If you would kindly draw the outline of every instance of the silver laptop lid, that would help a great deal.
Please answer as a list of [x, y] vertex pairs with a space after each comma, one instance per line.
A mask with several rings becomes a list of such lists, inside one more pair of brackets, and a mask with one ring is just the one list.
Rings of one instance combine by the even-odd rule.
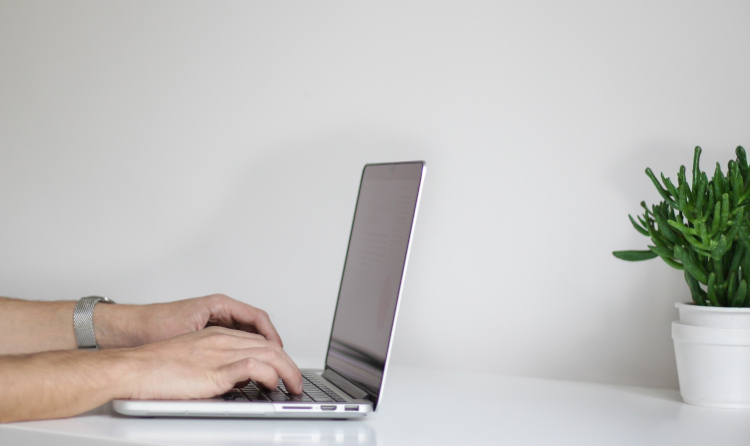
[[324, 377], [340, 382], [339, 375], [365, 392], [375, 408], [382, 393], [400, 296], [403, 287], [410, 246], [426, 167], [424, 161], [366, 165], [363, 171], [329, 344]]

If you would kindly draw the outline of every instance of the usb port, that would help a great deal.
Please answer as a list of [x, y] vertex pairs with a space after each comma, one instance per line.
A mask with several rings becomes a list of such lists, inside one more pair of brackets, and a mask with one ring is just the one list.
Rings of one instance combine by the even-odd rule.
[[353, 405], [349, 405], [345, 406], [345, 411], [359, 411], [359, 406]]
[[334, 405], [322, 405], [321, 408], [323, 410], [329, 411], [334, 410], [336, 410], [336, 406]]

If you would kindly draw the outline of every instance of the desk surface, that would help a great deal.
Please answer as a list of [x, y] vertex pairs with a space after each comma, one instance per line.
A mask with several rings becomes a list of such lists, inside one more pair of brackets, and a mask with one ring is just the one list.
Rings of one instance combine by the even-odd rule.
[[524, 445], [719, 445], [726, 446], [750, 444], [750, 410], [712, 409], [682, 404], [678, 391], [670, 390], [605, 385], [393, 366], [385, 396], [377, 412], [362, 420], [345, 421], [217, 419], [143, 419], [123, 417], [113, 413], [108, 405], [71, 419], [16, 423], [0, 426], [0, 444], [42, 444], [70, 445], [106, 444], [195, 445], [203, 444], [222, 445], [310, 444], [323, 445], [494, 445], [501, 444]]

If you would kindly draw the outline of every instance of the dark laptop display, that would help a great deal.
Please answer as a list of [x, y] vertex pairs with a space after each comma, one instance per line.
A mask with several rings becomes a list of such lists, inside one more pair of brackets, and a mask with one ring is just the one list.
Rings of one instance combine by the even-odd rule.
[[397, 164], [369, 165], [364, 169], [351, 232], [326, 361], [326, 371], [331, 370], [342, 376], [366, 392], [375, 407], [380, 394], [397, 308], [398, 299], [403, 283], [408, 249], [420, 188], [424, 164], [419, 162]]

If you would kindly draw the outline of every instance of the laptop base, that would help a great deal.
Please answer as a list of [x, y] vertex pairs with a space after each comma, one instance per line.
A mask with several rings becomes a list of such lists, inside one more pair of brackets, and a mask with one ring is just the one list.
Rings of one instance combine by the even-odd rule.
[[365, 416], [373, 411], [371, 401], [360, 399], [352, 399], [330, 382], [320, 377], [322, 371], [318, 369], [303, 369], [302, 373], [309, 373], [317, 375], [319, 380], [341, 397], [342, 402], [282, 401], [267, 401], [227, 400], [221, 396], [206, 399], [184, 400], [132, 400], [122, 399], [113, 401], [113, 410], [123, 415], [139, 417], [184, 417], [233, 418], [308, 418], [339, 419], [360, 418]]

